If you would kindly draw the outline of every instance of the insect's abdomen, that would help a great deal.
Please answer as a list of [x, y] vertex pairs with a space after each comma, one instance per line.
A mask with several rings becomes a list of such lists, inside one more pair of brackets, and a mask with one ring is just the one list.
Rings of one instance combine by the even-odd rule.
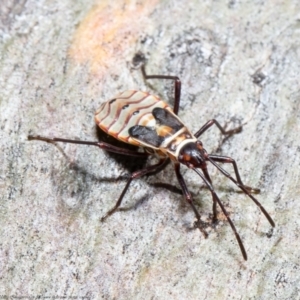
[[126, 91], [119, 94], [113, 99], [102, 104], [95, 114], [95, 120], [97, 124], [103, 131], [121, 141], [138, 146], [142, 145], [137, 140], [130, 137], [128, 130], [132, 127], [137, 125], [149, 127], [155, 127], [156, 122], [152, 113], [153, 109], [157, 107], [167, 109], [171, 111], [173, 110], [164, 102], [157, 97], [148, 93], [139, 91]]

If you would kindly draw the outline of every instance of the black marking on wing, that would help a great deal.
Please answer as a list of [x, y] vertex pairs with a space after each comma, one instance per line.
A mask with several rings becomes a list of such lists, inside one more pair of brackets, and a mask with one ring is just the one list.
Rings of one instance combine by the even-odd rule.
[[155, 128], [153, 129], [149, 127], [137, 125], [136, 126], [130, 127], [128, 131], [130, 136], [148, 144], [152, 145], [156, 147], [159, 147], [162, 143], [164, 141], [164, 137], [159, 136], [156, 131]]
[[182, 128], [183, 128], [184, 125], [167, 110], [163, 108], [157, 107], [153, 109], [152, 113], [158, 125], [163, 125], [167, 126], [171, 128], [176, 132]]

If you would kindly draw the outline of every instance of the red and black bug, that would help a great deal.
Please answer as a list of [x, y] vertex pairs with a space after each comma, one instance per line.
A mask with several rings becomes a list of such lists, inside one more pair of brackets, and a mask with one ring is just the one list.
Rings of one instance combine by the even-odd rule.
[[[139, 152], [122, 148], [103, 142], [94, 142], [28, 135], [28, 140], [40, 140], [48, 142], [62, 142], [96, 146], [108, 151], [130, 156], [143, 157], [154, 155], [158, 156], [159, 162], [131, 174], [119, 198], [114, 206], [101, 220], [103, 221], [118, 209], [132, 180], [160, 169], [171, 160], [174, 166], [176, 176], [184, 196], [194, 212], [197, 220], [195, 224], [207, 237], [205, 226], [197, 209], [183, 177], [180, 172], [180, 164], [184, 165], [196, 172], [201, 178], [211, 193], [213, 202], [213, 222], [217, 222], [217, 204], [226, 217], [235, 235], [243, 256], [247, 261], [247, 255], [241, 239], [229, 215], [214, 189], [207, 168], [208, 161], [244, 192], [261, 210], [273, 228], [275, 223], [265, 209], [252, 194], [260, 191], [243, 184], [235, 160], [227, 156], [208, 154], [198, 139], [203, 133], [213, 125], [217, 126], [223, 135], [231, 135], [241, 131], [241, 127], [227, 131], [214, 119], [210, 120], [205, 124], [194, 134], [187, 128], [177, 115], [179, 109], [181, 86], [181, 81], [177, 76], [154, 75], [147, 75], [143, 65], [142, 70], [145, 79], [167, 79], [175, 81], [175, 99], [173, 109], [166, 103], [159, 98], [146, 92], [136, 91], [124, 91], [112, 99], [102, 104], [95, 114], [95, 120], [98, 126], [109, 135], [123, 142], [144, 148], [144, 152]], [[222, 168], [218, 163], [228, 163], [232, 165], [235, 174], [235, 178]]]

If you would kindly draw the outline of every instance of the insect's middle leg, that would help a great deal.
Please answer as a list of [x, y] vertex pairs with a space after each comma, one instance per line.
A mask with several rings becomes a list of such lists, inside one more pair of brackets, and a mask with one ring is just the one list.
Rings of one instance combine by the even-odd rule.
[[149, 166], [141, 170], [135, 172], [131, 174], [119, 198], [114, 207], [107, 212], [101, 219], [102, 222], [108, 217], [118, 210], [119, 206], [120, 206], [123, 199], [133, 179], [136, 179], [142, 176], [155, 171], [161, 167], [168, 162], [168, 159], [163, 159], [156, 164]]
[[205, 227], [205, 224], [202, 220], [201, 222], [201, 217], [193, 202], [192, 196], [191, 196], [190, 192], [189, 192], [183, 177], [180, 172], [180, 164], [175, 164], [175, 172], [179, 183], [186, 200], [191, 206], [194, 212], [197, 219], [197, 223], [196, 221], [197, 226], [204, 235], [205, 237], [205, 239], [208, 235], [204, 228], [202, 227]]
[[174, 94], [175, 92], [174, 99], [174, 103], [173, 112], [177, 115], [178, 113], [180, 101], [181, 87], [181, 81], [178, 76], [162, 75], [147, 75], [145, 70], [145, 66], [144, 65], [141, 67], [142, 73], [143, 75], [146, 80], [149, 79], [169, 79], [174, 80], [174, 90], [175, 88]]

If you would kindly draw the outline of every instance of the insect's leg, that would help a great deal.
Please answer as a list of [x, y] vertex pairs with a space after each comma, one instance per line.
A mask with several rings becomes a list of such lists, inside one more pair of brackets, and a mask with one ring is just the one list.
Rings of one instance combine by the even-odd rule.
[[180, 172], [180, 164], [175, 164], [175, 172], [179, 183], [186, 200], [191, 206], [194, 212], [197, 219], [196, 224], [205, 237], [205, 239], [208, 235], [206, 231], [204, 229], [205, 223], [201, 221], [201, 217], [193, 202], [192, 196], [191, 196], [190, 192], [189, 192], [183, 177]]
[[141, 170], [135, 172], [131, 174], [123, 190], [114, 207], [107, 212], [101, 219], [102, 222], [108, 217], [114, 213], [119, 207], [120, 206], [123, 199], [133, 179], [136, 179], [148, 173], [154, 172], [155, 171], [159, 168], [161, 167], [168, 162], [168, 159], [164, 159], [157, 163], [157, 164], [149, 166]]
[[219, 129], [223, 135], [230, 135], [241, 132], [242, 128], [242, 126], [240, 126], [231, 130], [226, 131], [219, 123], [217, 120], [213, 119], [211, 120], [210, 120], [205, 124], [195, 133], [195, 137], [197, 137], [197, 138], [201, 135], [208, 129], [213, 125], [216, 125]]
[[180, 101], [181, 87], [181, 82], [179, 78], [180, 77], [175, 76], [163, 75], [147, 75], [145, 70], [145, 66], [144, 65], [141, 67], [142, 73], [143, 75], [146, 80], [149, 79], [167, 79], [174, 80], [174, 103], [173, 112], [177, 115], [178, 113]]
[[259, 193], [261, 189], [253, 188], [244, 184], [241, 179], [236, 162], [233, 158], [227, 156], [215, 155], [208, 155], [209, 158], [216, 162], [224, 163], [228, 163], [232, 164], [236, 177], [236, 179], [239, 185], [243, 186], [249, 193]]
[[241, 239], [230, 217], [223, 204], [222, 203], [214, 190], [213, 186], [211, 184], [206, 178], [198, 169], [194, 168], [193, 169], [202, 179], [210, 191], [213, 197], [213, 200], [217, 202], [226, 218], [230, 225], [234, 233], [237, 240], [244, 259], [247, 260], [247, 256], [246, 251], [244, 247]]
[[[254, 203], [258, 206], [267, 219], [273, 228], [274, 226], [275, 228], [275, 223], [271, 217], [267, 212], [262, 205], [252, 194], [250, 193], [259, 191], [258, 189], [254, 189], [250, 187], [243, 184], [240, 177], [236, 163], [232, 158], [228, 157], [221, 156], [215, 155], [208, 155], [208, 160], [223, 174], [228, 178], [243, 191], [246, 195], [252, 199]], [[235, 179], [226, 171], [219, 165], [215, 162], [228, 163], [232, 163], [236, 176], [237, 179]]]
[[[212, 192], [213, 204], [212, 210], [213, 212], [213, 218], [212, 220], [214, 224], [217, 220], [217, 202], [215, 198], [214, 199], [214, 195]], [[212, 182], [210, 176], [208, 172], [207, 167], [203, 167], [202, 170], [205, 177], [212, 186]]]
[[55, 137], [53, 138], [45, 137], [37, 135], [36, 136], [30, 135], [28, 135], [28, 140], [39, 140], [51, 143], [57, 142], [70, 143], [76, 144], [89, 145], [96, 146], [102, 149], [107, 151], [125, 155], [133, 156], [138, 157], [148, 157], [149, 155], [150, 154], [129, 150], [124, 148], [114, 146], [108, 143], [102, 142], [83, 141], [79, 140], [75, 140], [59, 138]]

